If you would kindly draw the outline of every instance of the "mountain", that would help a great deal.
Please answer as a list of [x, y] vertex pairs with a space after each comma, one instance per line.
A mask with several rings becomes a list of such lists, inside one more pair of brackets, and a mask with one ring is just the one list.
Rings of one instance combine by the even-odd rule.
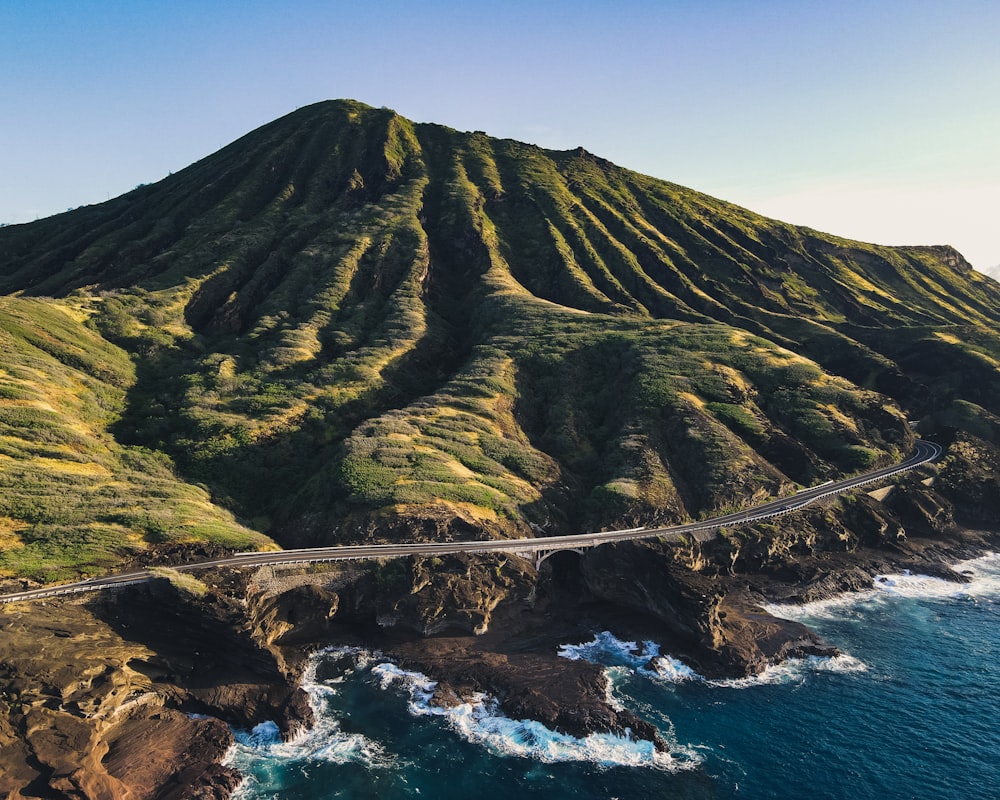
[[[1000, 414], [1000, 288], [948, 247], [879, 247], [785, 224], [685, 188], [627, 171], [581, 149], [560, 152], [407, 120], [389, 110], [336, 100], [306, 107], [263, 127], [182, 171], [103, 204], [0, 230], [3, 434], [0, 568], [45, 580], [107, 568], [147, 546], [203, 541], [229, 546], [312, 545], [377, 538], [506, 537], [682, 521], [900, 459], [913, 445], [909, 419], [993, 437]], [[67, 512], [67, 491], [88, 500]]]
[[500, 712], [576, 736], [599, 732], [665, 745], [654, 725], [609, 700], [603, 667], [557, 657], [557, 646], [609, 630], [631, 641], [652, 640], [706, 676], [748, 675], [790, 657], [837, 653], [805, 626], [768, 615], [763, 601], [808, 601], [872, 585], [872, 575], [910, 569], [962, 580], [945, 563], [998, 545], [1000, 505], [1000, 284], [978, 273], [951, 247], [880, 247], [785, 224], [676, 185], [630, 172], [581, 150], [559, 152], [406, 120], [391, 111], [339, 100], [302, 108], [166, 179], [102, 204], [0, 230], [0, 590], [141, 566], [174, 564], [235, 550], [371, 541], [531, 536], [677, 522], [730, 510], [905, 458], [914, 448], [915, 428], [946, 448], [945, 457], [869, 494], [860, 491], [701, 540], [626, 542], [555, 555], [542, 565], [500, 554], [178, 574], [162, 567], [148, 584], [37, 603], [0, 603], [0, 795], [14, 797], [131, 798], [228, 797], [242, 778], [225, 760], [237, 729], [275, 720], [286, 738], [311, 722], [313, 712], [299, 684], [309, 648], [334, 644], [373, 649], [440, 682], [433, 703], [491, 695]]

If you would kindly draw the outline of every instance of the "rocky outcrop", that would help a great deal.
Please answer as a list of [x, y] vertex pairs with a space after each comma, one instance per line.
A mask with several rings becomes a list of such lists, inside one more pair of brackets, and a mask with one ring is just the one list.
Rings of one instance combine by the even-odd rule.
[[502, 640], [483, 643], [462, 638], [446, 637], [395, 644], [390, 651], [405, 667], [434, 677], [439, 683], [433, 702], [448, 706], [480, 693], [496, 698], [501, 712], [512, 718], [537, 720], [549, 728], [579, 737], [599, 732], [652, 741], [662, 748], [664, 744], [655, 727], [629, 711], [610, 706], [607, 695], [607, 681], [602, 667], [583, 661], [567, 661], [556, 656], [554, 646], [546, 652], [512, 652]]
[[942, 465], [937, 487], [954, 505], [956, 516], [969, 525], [997, 525], [1000, 521], [1000, 450], [997, 446], [971, 435], [959, 433], [954, 443], [949, 447], [947, 457]]
[[754, 674], [787, 658], [808, 655], [835, 655], [836, 650], [803, 625], [771, 616], [750, 599], [744, 587], [729, 577], [699, 573], [671, 560], [668, 544], [637, 542], [605, 547], [588, 553], [581, 564], [587, 589], [603, 601], [641, 613], [656, 623], [702, 673], [710, 676]]
[[233, 740], [231, 729], [274, 719], [288, 736], [311, 721], [305, 694], [294, 687], [310, 648], [334, 642], [372, 647], [439, 682], [435, 702], [448, 705], [485, 692], [511, 718], [530, 718], [572, 735], [608, 732], [661, 742], [654, 727], [609, 702], [602, 668], [556, 657], [557, 643], [583, 640], [605, 628], [628, 638], [653, 639], [709, 677], [750, 675], [790, 657], [836, 654], [837, 650], [801, 624], [773, 617], [763, 608], [767, 600], [808, 601], [869, 587], [876, 573], [909, 569], [962, 581], [944, 562], [982, 551], [990, 539], [961, 527], [961, 520], [989, 521], [1000, 452], [990, 442], [959, 436], [942, 465], [908, 477], [887, 491], [830, 501], [769, 523], [721, 531], [708, 541], [622, 543], [548, 559], [540, 570], [517, 556], [483, 555], [260, 570], [252, 576], [222, 569], [200, 576], [201, 582], [165, 577], [146, 586], [80, 599], [0, 606], [0, 791], [15, 799], [39, 796], [165, 800], [228, 797], [239, 777], [220, 763]]
[[411, 631], [422, 636], [438, 635], [445, 632], [479, 635], [485, 633], [498, 606], [506, 603], [505, 614], [516, 613], [514, 606], [523, 606], [533, 592], [536, 576], [535, 570], [524, 559], [493, 554], [478, 556], [460, 554], [441, 558], [390, 561], [378, 569], [376, 577], [379, 587], [378, 615], [377, 620], [380, 627]]
[[200, 800], [224, 800], [238, 785], [242, 777], [236, 770], [219, 764], [234, 741], [230, 728], [220, 720], [212, 718], [197, 719], [175, 709], [163, 708], [154, 714], [128, 715], [104, 734], [109, 749], [102, 762], [108, 773], [129, 786], [131, 798], [152, 797], [173, 800], [196, 797]]
[[165, 580], [82, 602], [65, 601], [0, 606], [0, 745], [0, 795], [7, 797], [67, 797], [94, 800], [178, 800], [190, 797], [227, 797], [240, 776], [219, 764], [234, 740], [228, 724], [245, 727], [265, 719], [276, 719], [289, 734], [310, 720], [308, 706], [292, 675], [281, 673], [277, 660], [252, 638], [233, 601], [216, 591], [198, 600], [179, 592]]

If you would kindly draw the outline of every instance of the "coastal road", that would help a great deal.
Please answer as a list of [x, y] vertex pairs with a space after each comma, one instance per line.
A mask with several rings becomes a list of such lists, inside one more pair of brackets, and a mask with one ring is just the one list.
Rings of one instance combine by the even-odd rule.
[[[417, 555], [429, 557], [466, 553], [509, 553], [536, 559], [536, 566], [552, 552], [584, 549], [614, 542], [651, 538], [679, 541], [689, 538], [705, 541], [713, 537], [719, 529], [765, 520], [796, 511], [823, 498], [847, 492], [897, 475], [936, 459], [942, 454], [942, 447], [931, 442], [918, 440], [913, 454], [903, 462], [858, 476], [806, 489], [791, 496], [770, 501], [741, 511], [680, 525], [655, 528], [638, 528], [561, 536], [506, 540], [431, 542], [338, 546], [276, 551], [240, 553], [232, 556], [173, 567], [177, 571], [185, 572], [218, 567], [252, 567], [350, 560], [386, 559]], [[149, 569], [16, 593], [0, 595], [0, 602], [24, 601], [114, 588], [149, 581], [154, 575]]]

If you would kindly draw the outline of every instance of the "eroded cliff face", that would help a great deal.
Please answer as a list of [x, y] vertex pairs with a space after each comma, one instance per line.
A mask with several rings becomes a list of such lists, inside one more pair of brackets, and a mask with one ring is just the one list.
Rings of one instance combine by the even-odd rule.
[[223, 593], [214, 591], [199, 599], [184, 595], [165, 581], [83, 601], [0, 605], [0, 795], [11, 798], [64, 797], [94, 800], [200, 797], [226, 797], [238, 783], [239, 774], [219, 764], [233, 741], [230, 724], [243, 727], [268, 719], [278, 720], [287, 733], [311, 721], [309, 709], [291, 674], [283, 673], [275, 656], [255, 641], [239, 608]]
[[692, 570], [682, 564], [693, 554], [687, 554], [672, 562], [666, 546], [658, 544], [626, 543], [602, 548], [599, 554], [585, 557], [582, 565], [585, 582], [589, 590], [602, 601], [632, 610], [648, 617], [650, 628], [660, 627], [660, 641], [666, 636], [673, 649], [701, 673], [711, 677], [754, 674], [787, 658], [811, 655], [835, 655], [837, 650], [801, 624], [773, 617], [749, 599], [747, 592], [738, 583]]
[[[522, 606], [534, 589], [535, 570], [527, 562], [487, 556], [481, 559], [457, 557], [297, 570], [276, 575], [269, 568], [252, 575], [216, 570], [190, 586], [163, 578], [146, 585], [82, 599], [0, 605], [0, 797], [56, 797], [123, 800], [227, 797], [240, 780], [236, 772], [220, 764], [233, 741], [232, 730], [274, 719], [287, 737], [311, 721], [311, 710], [297, 682], [310, 649], [335, 641], [363, 641], [368, 631], [389, 633], [399, 638], [421, 638], [447, 630], [464, 638], [485, 632], [499, 605]], [[573, 718], [572, 703], [560, 712]]]
[[930, 466], [892, 486], [828, 502], [770, 522], [719, 531], [710, 541], [674, 544], [648, 540], [601, 547], [586, 552], [580, 563], [584, 586], [596, 599], [644, 614], [676, 639], [676, 645], [706, 674], [752, 674], [790, 657], [834, 654], [836, 650], [802, 625], [773, 617], [761, 607], [768, 601], [809, 602], [871, 587], [875, 574], [908, 570], [964, 581], [946, 563], [980, 553], [996, 542], [996, 536], [981, 529], [996, 530], [1000, 501], [997, 483], [1000, 451], [991, 443], [959, 433], [940, 465]]
[[311, 649], [334, 643], [364, 645], [440, 681], [436, 702], [450, 704], [485, 691], [513, 718], [530, 718], [575, 735], [605, 731], [657, 740], [656, 730], [637, 716], [608, 705], [602, 668], [557, 657], [557, 645], [607, 628], [629, 638], [651, 638], [710, 677], [752, 674], [789, 657], [836, 654], [836, 649], [800, 624], [775, 618], [762, 607], [767, 600], [806, 601], [870, 586], [873, 574], [907, 568], [961, 580], [943, 562], [984, 550], [991, 536], [974, 530], [1000, 518], [1000, 494], [995, 489], [1000, 450], [985, 440], [959, 434], [943, 460], [880, 490], [828, 502], [766, 524], [724, 530], [709, 541], [620, 543], [551, 559], [538, 572], [530, 561], [514, 556], [484, 555], [261, 570], [251, 574], [219, 570], [204, 574], [196, 586], [168, 580], [84, 599], [0, 606], [0, 791], [11, 798], [64, 797], [93, 799], [228, 797], [239, 777], [220, 763], [233, 740], [231, 729], [275, 719], [287, 736], [311, 721], [306, 696], [295, 686]]
[[378, 608], [378, 624], [385, 628], [397, 628], [427, 636], [445, 633], [478, 635], [486, 632], [498, 607], [503, 603], [505, 615], [515, 614], [529, 602], [537, 576], [530, 563], [521, 558], [499, 555], [473, 556], [461, 554], [442, 558], [390, 562], [380, 569], [377, 576], [380, 588]]

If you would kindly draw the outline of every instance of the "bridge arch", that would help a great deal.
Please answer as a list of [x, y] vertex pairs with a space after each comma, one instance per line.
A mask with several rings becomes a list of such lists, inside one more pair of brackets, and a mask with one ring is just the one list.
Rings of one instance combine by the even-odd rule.
[[536, 570], [540, 569], [543, 562], [551, 556], [557, 553], [566, 552], [572, 552], [582, 556], [584, 552], [584, 548], [576, 547], [578, 548], [555, 548], [548, 550], [541, 551], [536, 551], [535, 556], [536, 554], [535, 564]]

